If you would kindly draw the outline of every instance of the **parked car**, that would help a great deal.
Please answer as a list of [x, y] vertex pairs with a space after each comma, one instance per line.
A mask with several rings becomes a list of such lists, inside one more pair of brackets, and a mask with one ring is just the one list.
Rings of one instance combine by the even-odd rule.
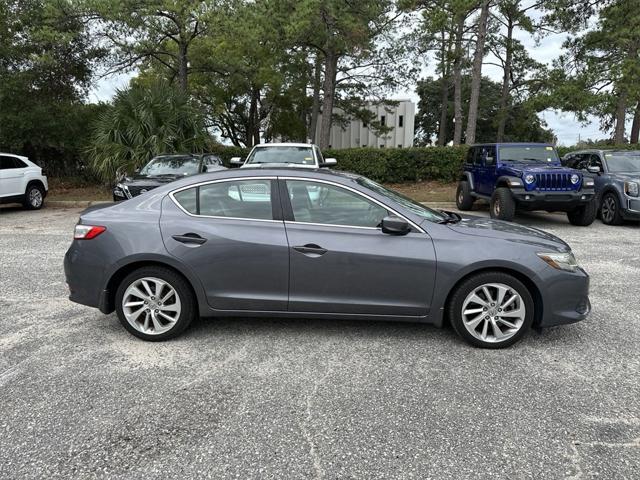
[[490, 348], [506, 347], [519, 340], [532, 325], [541, 328], [584, 320], [590, 310], [588, 274], [578, 266], [569, 246], [557, 237], [539, 230], [485, 218], [462, 218], [456, 214], [433, 210], [361, 176], [324, 170], [264, 168], [227, 170], [184, 179], [162, 186], [144, 196], [82, 214], [64, 262], [71, 300], [109, 313], [115, 310], [123, 327], [144, 340], [163, 340], [180, 334], [196, 316], [242, 316], [401, 320], [443, 325], [448, 319], [461, 337], [472, 345]]
[[295, 143], [268, 143], [255, 145], [244, 162], [239, 156], [231, 159], [231, 165], [245, 167], [271, 167], [280, 166], [304, 168], [318, 168], [331, 166], [337, 164], [336, 158], [324, 158], [319, 147], [313, 144]]
[[216, 170], [225, 169], [221, 160], [218, 156], [211, 154], [184, 154], [180, 155], [163, 155], [155, 157], [141, 169], [137, 171], [131, 176], [123, 176], [119, 178], [113, 190], [113, 198], [114, 202], [130, 199], [164, 184], [171, 182], [183, 177]]
[[42, 208], [44, 204], [44, 200], [48, 192], [48, 184], [47, 177], [42, 174], [42, 169], [26, 157], [7, 153], [0, 153], [0, 203], [22, 203], [25, 208], [34, 210]]
[[603, 150], [586, 150], [569, 153], [563, 157], [563, 164], [569, 167], [583, 171], [585, 176], [592, 176], [595, 181], [596, 201], [599, 214], [603, 223], [610, 225], [620, 225], [626, 220], [640, 221], [640, 150], [635, 151]]
[[490, 203], [490, 213], [492, 218], [509, 221], [513, 219], [517, 210], [541, 210], [566, 212], [571, 225], [588, 226], [594, 221], [596, 214], [594, 183], [592, 178], [583, 176], [582, 172], [562, 166], [555, 148], [551, 145], [535, 143], [499, 143], [493, 144], [472, 145], [469, 149], [457, 190], [456, 201], [458, 208], [463, 211], [471, 210], [476, 199], [487, 199]]

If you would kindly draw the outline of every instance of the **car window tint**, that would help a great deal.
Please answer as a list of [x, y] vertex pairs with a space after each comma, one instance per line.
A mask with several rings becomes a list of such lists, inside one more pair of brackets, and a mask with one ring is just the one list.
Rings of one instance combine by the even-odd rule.
[[380, 224], [383, 218], [389, 214], [386, 209], [363, 197], [346, 189], [331, 185], [322, 183], [307, 181], [287, 180], [287, 186], [295, 221], [299, 222], [346, 226], [369, 227], [377, 228]]
[[474, 148], [469, 148], [467, 152], [466, 161], [467, 164], [472, 164], [474, 161]]
[[8, 156], [0, 156], [0, 169], [7, 169], [26, 168], [26, 164], [20, 160], [14, 157]]
[[226, 217], [269, 220], [273, 219], [271, 196], [271, 180], [256, 179], [258, 180], [240, 180], [207, 184], [199, 187], [199, 215]]
[[590, 157], [589, 161], [588, 166], [595, 166], [599, 167], [602, 172], [603, 169], [602, 161], [599, 156], [600, 155], [595, 154], [591, 154]]
[[197, 187], [192, 188], [175, 193], [174, 196], [175, 200], [188, 212], [193, 214], [197, 214], [197, 201], [196, 203]]

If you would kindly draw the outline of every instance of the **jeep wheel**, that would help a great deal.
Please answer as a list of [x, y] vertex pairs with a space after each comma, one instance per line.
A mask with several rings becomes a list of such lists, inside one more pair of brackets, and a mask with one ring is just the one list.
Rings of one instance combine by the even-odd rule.
[[614, 193], [610, 192], [603, 197], [602, 202], [600, 207], [600, 211], [602, 222], [608, 225], [621, 225], [623, 222], [623, 220], [619, 203], [617, 196]]
[[579, 226], [588, 226], [592, 224], [595, 219], [597, 213], [597, 209], [595, 201], [592, 201], [587, 204], [583, 206], [577, 208], [567, 213], [568, 220], [572, 225]]
[[470, 184], [466, 181], [460, 181], [457, 188], [456, 196], [456, 200], [457, 208], [462, 211], [467, 211], [472, 209], [475, 200], [473, 196], [471, 196]]
[[512, 221], [515, 215], [516, 205], [510, 190], [505, 187], [499, 187], [493, 193], [490, 204], [490, 212], [491, 218], [507, 221]]

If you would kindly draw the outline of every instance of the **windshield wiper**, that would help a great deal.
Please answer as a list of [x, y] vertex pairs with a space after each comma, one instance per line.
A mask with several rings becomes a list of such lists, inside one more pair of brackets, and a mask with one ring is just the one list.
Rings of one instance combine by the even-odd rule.
[[445, 210], [441, 210], [439, 211], [447, 216], [443, 219], [437, 222], [437, 223], [442, 224], [454, 224], [459, 223], [462, 219], [462, 217], [458, 214], [454, 212], [444, 211]]

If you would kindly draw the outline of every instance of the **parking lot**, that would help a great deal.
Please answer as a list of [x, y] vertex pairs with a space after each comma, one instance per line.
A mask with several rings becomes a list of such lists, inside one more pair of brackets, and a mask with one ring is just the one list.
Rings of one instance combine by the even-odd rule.
[[80, 209], [46, 209], [35, 212], [3, 207], [0, 216], [0, 478], [366, 478], [637, 478], [640, 464], [640, 226], [606, 227], [598, 221], [588, 228], [572, 227], [562, 215], [532, 214], [518, 217], [516, 221], [548, 230], [568, 241], [592, 279], [592, 316], [583, 323], [532, 333], [513, 348], [499, 351], [472, 349], [450, 332], [423, 325], [376, 322], [243, 319], [201, 320], [175, 341], [148, 344], [126, 333], [115, 317], [68, 302], [62, 263]]

